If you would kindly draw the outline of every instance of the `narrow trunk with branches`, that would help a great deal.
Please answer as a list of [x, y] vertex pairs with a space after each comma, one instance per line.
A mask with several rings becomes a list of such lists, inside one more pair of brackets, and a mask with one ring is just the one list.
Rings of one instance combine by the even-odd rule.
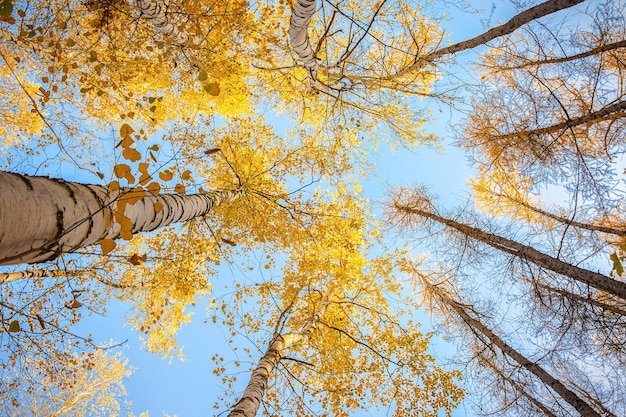
[[411, 223], [411, 217], [419, 217], [437, 222], [464, 235], [468, 238], [478, 241], [505, 253], [512, 255], [522, 260], [530, 262], [538, 266], [583, 283], [592, 287], [626, 300], [626, 283], [611, 278], [607, 276], [569, 263], [539, 251], [532, 247], [504, 237], [493, 234], [439, 215], [434, 212], [424, 208], [424, 201], [417, 200], [405, 203], [398, 201], [393, 202], [393, 210], [402, 218], [401, 222]]

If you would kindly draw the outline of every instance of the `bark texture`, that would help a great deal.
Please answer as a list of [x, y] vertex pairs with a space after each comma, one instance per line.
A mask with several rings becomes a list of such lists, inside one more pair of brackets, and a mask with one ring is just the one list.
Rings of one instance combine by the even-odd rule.
[[424, 65], [444, 56], [450, 55], [477, 47], [487, 43], [492, 40], [509, 34], [513, 32], [529, 22], [565, 9], [572, 7], [585, 1], [586, 0], [550, 0], [519, 13], [503, 24], [493, 28], [473, 38], [433, 51], [425, 57], [419, 59], [413, 64], [403, 70], [398, 72], [394, 77], [401, 77], [413, 71], [418, 70]]
[[597, 412], [575, 393], [569, 389], [560, 381], [547, 372], [543, 367], [529, 359], [509, 345], [484, 324], [470, 315], [468, 306], [457, 301], [445, 292], [430, 283], [429, 288], [443, 304], [451, 309], [460, 316], [463, 321], [472, 331], [483, 335], [492, 345], [497, 347], [501, 352], [513, 360], [526, 370], [534, 375], [555, 392], [565, 401], [573, 407], [582, 417], [602, 417]]
[[233, 408], [228, 417], [253, 417], [255, 416], [267, 388], [269, 377], [274, 369], [283, 357], [283, 353], [285, 348], [285, 340], [280, 334], [275, 336], [266, 352], [260, 360], [257, 366], [251, 376], [248, 384], [241, 398]]
[[294, 51], [302, 62], [305, 67], [309, 72], [310, 77], [313, 82], [317, 81], [318, 63], [313, 50], [310, 44], [308, 36], [308, 27], [312, 16], [316, 9], [316, 0], [296, 0], [290, 20], [289, 33], [289, 37], [290, 43]]
[[[76, 183], [53, 178], [29, 176], [0, 172], [0, 265], [43, 262], [53, 259], [61, 254], [98, 243], [104, 239], [119, 239], [122, 228], [119, 222], [122, 216], [132, 223], [132, 233], [148, 232], [176, 222], [181, 222], [205, 215], [222, 203], [236, 201], [244, 191], [217, 191], [200, 195], [163, 195], [157, 196], [147, 193], [132, 205], [126, 200], [129, 190], [121, 189], [114, 192], [102, 186]], [[156, 211], [155, 203], [162, 205], [162, 210]]]
[[306, 341], [317, 327], [322, 316], [325, 312], [330, 302], [334, 289], [330, 289], [328, 293], [322, 298], [320, 305], [316, 310], [297, 331], [291, 332], [284, 335], [276, 334], [272, 340], [266, 352], [259, 362], [252, 374], [248, 384], [241, 398], [233, 408], [227, 417], [254, 417], [258, 411], [260, 405], [265, 393], [271, 373], [284, 356], [285, 349], [293, 347]]
[[479, 241], [499, 250], [535, 264], [541, 267], [565, 276], [626, 300], [626, 283], [611, 278], [602, 274], [582, 268], [560, 260], [537, 250], [532, 247], [504, 237], [485, 232], [477, 228], [442, 217], [434, 213], [396, 203], [393, 207], [400, 212], [414, 215], [433, 220], [460, 232], [469, 238]]
[[137, 5], [143, 16], [149, 19], [155, 28], [166, 36], [173, 40], [180, 45], [198, 45], [202, 42], [200, 38], [196, 36], [191, 36], [179, 30], [177, 26], [170, 21], [165, 10], [155, 1], [149, 0], [137, 0]]

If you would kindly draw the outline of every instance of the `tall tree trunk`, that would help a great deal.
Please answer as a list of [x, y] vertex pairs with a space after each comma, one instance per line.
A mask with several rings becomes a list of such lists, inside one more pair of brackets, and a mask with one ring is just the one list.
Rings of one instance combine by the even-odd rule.
[[603, 233], [618, 236], [626, 236], [626, 228], [619, 228], [597, 224], [580, 222], [548, 211], [535, 206], [516, 197], [508, 195], [504, 192], [499, 192], [482, 186], [478, 189], [482, 192], [488, 193], [500, 199], [501, 198], [513, 202], [513, 203], [549, 219], [554, 220], [567, 226], [571, 226], [590, 231]]
[[395, 202], [394, 209], [405, 214], [415, 215], [435, 221], [460, 232], [469, 238], [479, 241], [499, 250], [535, 264], [539, 266], [588, 285], [592, 287], [626, 300], [626, 283], [618, 281], [602, 274], [579, 267], [550, 256], [531, 247], [510, 239], [483, 231], [473, 227], [412, 206], [408, 206]]
[[498, 68], [498, 70], [510, 70], [521, 69], [543, 65], [549, 65], [563, 63], [585, 58], [622, 48], [626, 48], [626, 40], [622, 40], [615, 42], [598, 46], [589, 50], [580, 53], [562, 57], [549, 57], [542, 59], [533, 61], [531, 60], [522, 64], [516, 65], [512, 65]]
[[298, 331], [287, 333], [286, 335], [276, 334], [271, 341], [267, 350], [259, 362], [251, 376], [248, 384], [241, 398], [229, 413], [228, 417], [254, 417], [258, 410], [267, 388], [269, 378], [273, 370], [283, 358], [285, 350], [307, 341], [313, 331], [317, 328], [320, 319], [325, 312], [330, 302], [331, 297], [335, 290], [333, 286], [322, 299], [320, 305], [307, 321], [304, 323]]
[[21, 280], [35, 278], [57, 278], [64, 277], [81, 275], [85, 274], [85, 270], [71, 271], [60, 270], [52, 269], [45, 269], [41, 270], [32, 270], [20, 271], [5, 273], [0, 274], [0, 283], [4, 283], [8, 282]]
[[532, 138], [537, 136], [554, 133], [559, 133], [571, 128], [585, 124], [592, 123], [596, 123], [608, 120], [615, 120], [626, 116], [626, 101], [622, 100], [595, 111], [583, 116], [571, 118], [566, 121], [549, 126], [535, 129], [518, 131], [511, 133], [496, 135], [489, 135], [485, 140], [500, 140], [513, 139], [525, 136]]
[[310, 77], [313, 82], [317, 81], [317, 77], [318, 63], [308, 38], [308, 26], [312, 16], [316, 9], [316, 0], [296, 0], [290, 20], [290, 25], [288, 30], [290, 43], [294, 51], [298, 56], [309, 73]]
[[393, 75], [393, 78], [401, 77], [413, 71], [419, 70], [425, 64], [447, 55], [451, 55], [483, 45], [494, 39], [510, 34], [522, 26], [534, 20], [574, 6], [586, 0], [549, 0], [538, 5], [519, 13], [505, 23], [489, 30], [473, 38], [433, 51], [425, 57], [418, 59], [415, 63]]
[[[553, 411], [538, 398], [531, 394], [527, 388], [521, 383], [516, 382], [511, 375], [505, 375], [503, 371], [499, 369], [493, 361], [488, 358], [481, 357], [484, 351], [477, 356], [481, 359], [481, 365], [488, 369], [492, 372], [501, 380], [503, 385], [507, 384], [511, 386], [518, 396], [525, 398], [535, 407], [548, 417], [558, 417]], [[511, 405], [517, 405], [517, 398], [511, 402]], [[505, 388], [497, 387], [498, 391]]]
[[0, 265], [43, 262], [53, 259], [61, 254], [98, 243], [105, 239], [118, 239], [125, 232], [124, 226], [132, 225], [132, 229], [125, 231], [135, 233], [148, 232], [173, 223], [185, 221], [205, 215], [221, 204], [234, 201], [243, 194], [243, 190], [229, 191], [219, 191], [198, 195], [179, 195], [175, 194], [155, 196], [147, 192], [133, 204], [127, 198], [137, 199], [135, 192], [123, 189], [111, 191], [104, 186], [75, 183], [53, 178], [20, 175], [0, 171]]
[[531, 373], [549, 387], [576, 410], [582, 417], [602, 417], [595, 410], [575, 393], [569, 389], [560, 381], [547, 372], [543, 367], [527, 358], [522, 354], [509, 345], [495, 333], [479, 320], [473, 317], [467, 310], [473, 310], [473, 308], [456, 300], [445, 290], [429, 282], [427, 278], [421, 275], [420, 282], [425, 286], [430, 294], [434, 294], [438, 301], [455, 312], [472, 332], [479, 334], [486, 338], [492, 345], [496, 347], [505, 355], [512, 359], [524, 369]]

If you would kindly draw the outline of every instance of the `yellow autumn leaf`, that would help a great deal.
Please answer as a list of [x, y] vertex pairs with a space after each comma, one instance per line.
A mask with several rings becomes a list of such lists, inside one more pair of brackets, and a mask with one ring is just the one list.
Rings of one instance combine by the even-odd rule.
[[126, 159], [132, 162], [135, 162], [141, 159], [142, 156], [140, 152], [133, 148], [127, 147], [122, 152], [122, 156]]
[[114, 191], [116, 191], [120, 189], [120, 185], [118, 181], [116, 180], [112, 181], [108, 184], [108, 186], [109, 190]]
[[122, 125], [119, 132], [121, 137], [124, 138], [125, 138], [131, 135], [134, 131], [130, 125], [126, 123]]
[[166, 170], [159, 173], [159, 178], [163, 181], [170, 181], [173, 177], [173, 172], [170, 171], [170, 170]]
[[174, 189], [175, 192], [181, 194], [185, 194], [185, 190], [186, 190], [184, 185], [179, 183], [178, 185], [177, 183]]
[[133, 175], [132, 174], [130, 166], [126, 164], [116, 164], [113, 170], [114, 171], [114, 175], [118, 178], [123, 178], [127, 180], [129, 184], [130, 184], [134, 183], [135, 179]]
[[156, 196], [157, 195], [159, 195], [160, 191], [160, 184], [156, 182], [151, 182], [146, 188], [149, 192]]
[[112, 239], [103, 239], [100, 243], [102, 254], [106, 255], [107, 254], [113, 250], [116, 246], [116, 242]]

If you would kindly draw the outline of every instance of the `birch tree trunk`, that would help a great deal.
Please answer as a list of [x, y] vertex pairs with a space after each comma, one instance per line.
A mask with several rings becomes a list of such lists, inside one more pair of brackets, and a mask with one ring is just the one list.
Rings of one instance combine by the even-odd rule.
[[32, 270], [20, 271], [5, 273], [0, 274], [0, 283], [4, 283], [9, 282], [34, 278], [53, 278], [80, 275], [84, 274], [84, 271], [81, 270], [77, 271], [69, 271], [50, 269], [44, 269], [42, 270]]
[[137, 0], [137, 6], [141, 12], [142, 16], [148, 18], [156, 29], [161, 32], [166, 36], [170, 38], [180, 45], [199, 45], [202, 40], [196, 36], [190, 36], [178, 29], [176, 25], [170, 21], [165, 11], [156, 1], [150, 0]]
[[410, 215], [414, 215], [435, 221], [460, 232], [467, 237], [486, 244], [505, 253], [510, 254], [544, 268], [588, 285], [592, 287], [626, 300], [626, 283], [611, 278], [602, 274], [573, 265], [539, 251], [532, 247], [504, 237], [485, 232], [477, 228], [442, 217], [434, 213], [395, 202], [393, 208], [399, 212]]
[[234, 201], [243, 194], [243, 190], [229, 191], [217, 191], [200, 195], [180, 195], [176, 194], [155, 196], [147, 192], [133, 204], [124, 199], [132, 193], [124, 189], [112, 192], [104, 186], [75, 183], [53, 178], [20, 175], [0, 171], [0, 265], [43, 262], [56, 258], [61, 254], [98, 243], [104, 239], [119, 239], [124, 227], [120, 222], [132, 227], [131, 233], [148, 232], [176, 222], [181, 222], [205, 215], [221, 204]]
[[310, 44], [308, 36], [308, 26], [312, 16], [316, 9], [316, 0], [296, 0], [290, 20], [290, 25], [288, 30], [290, 43], [294, 51], [298, 56], [309, 73], [310, 77], [313, 82], [317, 81], [318, 63], [313, 50]]
[[510, 34], [524, 25], [534, 20], [574, 6], [586, 0], [549, 0], [519, 13], [503, 24], [493, 28], [473, 38], [433, 51], [425, 57], [419, 59], [413, 64], [393, 75], [393, 78], [401, 77], [413, 71], [419, 70], [423, 65], [436, 59], [474, 48], [487, 43], [494, 39]]
[[287, 333], [286, 335], [276, 334], [272, 340], [266, 352], [260, 360], [257, 366], [251, 376], [248, 384], [241, 398], [229, 413], [228, 417], [254, 417], [258, 410], [267, 388], [269, 378], [272, 372], [284, 356], [284, 352], [287, 348], [292, 347], [307, 341], [313, 331], [317, 328], [320, 318], [325, 312], [330, 302], [334, 289], [330, 289], [328, 293], [322, 299], [320, 306], [302, 326], [298, 331]]
[[547, 372], [542, 366], [526, 357], [507, 343], [489, 328], [479, 320], [473, 317], [467, 310], [473, 310], [472, 307], [457, 301], [445, 290], [431, 283], [422, 275], [419, 280], [424, 286], [428, 288], [430, 294], [434, 294], [438, 301], [455, 312], [461, 318], [465, 325], [471, 329], [472, 333], [484, 336], [492, 345], [496, 347], [505, 355], [512, 359], [524, 369], [534, 375], [545, 384], [549, 387], [576, 410], [582, 417], [601, 417], [599, 413], [597, 412], [574, 392], [569, 389], [560, 381]]

